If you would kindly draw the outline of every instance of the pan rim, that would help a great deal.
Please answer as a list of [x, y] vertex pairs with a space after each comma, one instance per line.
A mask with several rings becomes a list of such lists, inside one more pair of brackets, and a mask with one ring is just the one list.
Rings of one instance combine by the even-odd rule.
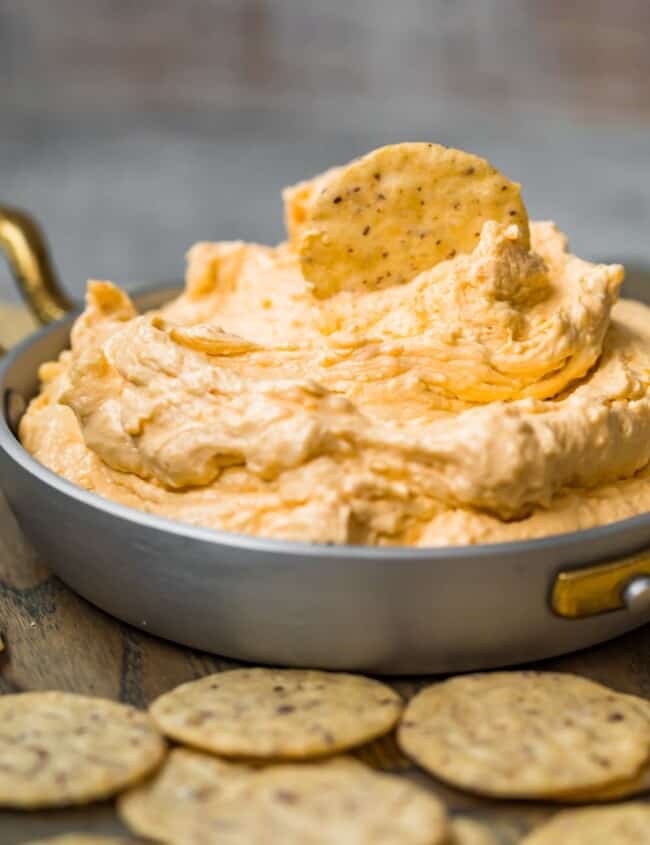
[[[229, 546], [239, 549], [295, 557], [342, 559], [382, 563], [391, 560], [408, 563], [474, 560], [478, 558], [515, 557], [524, 562], [547, 550], [568, 552], [577, 551], [586, 544], [600, 544], [636, 528], [650, 528], [650, 511], [599, 526], [524, 540], [456, 546], [409, 547], [314, 543], [261, 537], [198, 526], [139, 510], [88, 491], [64, 478], [37, 461], [23, 446], [10, 428], [4, 410], [0, 415], [0, 449], [11, 460], [40, 483], [85, 506], [105, 512], [118, 522], [122, 520], [150, 529], [206, 543]], [[9, 370], [38, 341], [74, 320], [79, 312], [75, 311], [65, 317], [37, 331], [12, 348], [0, 362], [0, 389]], [[170, 292], [179, 285], [158, 286], [137, 291], [134, 300]]]

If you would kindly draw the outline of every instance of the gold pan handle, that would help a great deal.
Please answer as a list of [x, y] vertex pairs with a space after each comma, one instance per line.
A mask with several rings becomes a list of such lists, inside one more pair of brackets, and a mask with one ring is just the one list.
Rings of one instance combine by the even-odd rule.
[[556, 576], [551, 595], [551, 606], [555, 613], [566, 618], [578, 619], [597, 615], [610, 611], [625, 609], [633, 610], [650, 609], [650, 550], [645, 550], [624, 558], [579, 569], [561, 572]]
[[50, 323], [62, 317], [75, 305], [60, 287], [47, 247], [42, 231], [33, 218], [21, 210], [0, 205], [0, 249], [5, 255], [16, 283], [34, 317], [42, 324]]

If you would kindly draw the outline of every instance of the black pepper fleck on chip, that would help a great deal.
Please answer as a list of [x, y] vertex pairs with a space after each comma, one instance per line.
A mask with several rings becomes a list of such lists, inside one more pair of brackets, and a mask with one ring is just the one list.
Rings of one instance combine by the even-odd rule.
[[339, 195], [334, 198], [333, 201], [334, 204], [338, 204], [342, 201], [342, 197]]
[[366, 225], [362, 232], [363, 237], [364, 236], [366, 236], [369, 234], [370, 230], [370, 226], [368, 225]]

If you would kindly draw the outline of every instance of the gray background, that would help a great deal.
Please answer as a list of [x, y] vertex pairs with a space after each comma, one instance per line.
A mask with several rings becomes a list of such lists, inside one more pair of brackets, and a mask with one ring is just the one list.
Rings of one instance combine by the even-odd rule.
[[[645, 0], [311, 0], [138, 0], [0, 0], [0, 202], [23, 206], [41, 219], [66, 286], [79, 297], [87, 277], [109, 278], [131, 287], [182, 277], [184, 251], [196, 239], [244, 238], [273, 242], [282, 236], [280, 189], [285, 185], [385, 142], [423, 138], [455, 145], [486, 155], [510, 176], [523, 182], [531, 217], [554, 217], [569, 234], [573, 248], [587, 257], [625, 261], [633, 270], [650, 268], [650, 4]], [[0, 261], [0, 299], [13, 298], [9, 273]]]

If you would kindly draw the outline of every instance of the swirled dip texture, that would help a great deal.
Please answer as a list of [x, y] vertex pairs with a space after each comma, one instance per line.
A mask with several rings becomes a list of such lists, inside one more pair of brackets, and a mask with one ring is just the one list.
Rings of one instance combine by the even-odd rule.
[[21, 441], [37, 459], [79, 486], [141, 510], [216, 529], [319, 542], [433, 546], [530, 538], [606, 523], [650, 509], [650, 310], [640, 304], [617, 299], [624, 272], [619, 265], [592, 264], [568, 253], [565, 237], [550, 223], [488, 219], [444, 259], [394, 285], [387, 279], [368, 287], [339, 280], [332, 292], [323, 286], [321, 266], [318, 292], [304, 272], [312, 258], [301, 239], [312, 193], [320, 197], [339, 168], [285, 193], [291, 240], [274, 248], [241, 242], [199, 243], [189, 251], [185, 292], [158, 312], [139, 315], [126, 294], [109, 282], [89, 282], [86, 309], [73, 326], [71, 349], [41, 368], [42, 389], [21, 422]]

